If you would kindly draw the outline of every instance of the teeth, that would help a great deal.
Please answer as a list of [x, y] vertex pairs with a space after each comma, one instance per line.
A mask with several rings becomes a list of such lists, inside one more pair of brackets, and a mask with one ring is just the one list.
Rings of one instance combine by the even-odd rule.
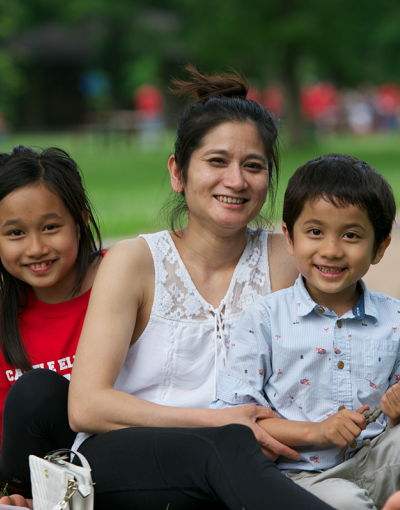
[[330, 273], [335, 274], [339, 273], [343, 271], [343, 268], [330, 268], [322, 266], [316, 266], [319, 270], [325, 273]]
[[33, 269], [38, 268], [42, 268], [46, 266], [48, 264], [44, 263], [38, 263], [36, 264], [30, 264], [29, 267]]
[[218, 200], [225, 203], [240, 204], [244, 203], [244, 199], [228, 197], [224, 196], [216, 196], [217, 200]]

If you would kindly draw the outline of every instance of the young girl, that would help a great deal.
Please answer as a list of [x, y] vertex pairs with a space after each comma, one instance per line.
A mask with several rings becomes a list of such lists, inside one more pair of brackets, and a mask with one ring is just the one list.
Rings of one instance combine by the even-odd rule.
[[0, 432], [1, 428], [4, 403], [9, 389], [24, 372], [36, 368], [48, 369], [59, 373], [69, 379], [79, 338], [96, 272], [102, 259], [100, 233], [92, 212], [77, 165], [63, 149], [51, 148], [38, 152], [20, 145], [13, 148], [12, 153], [0, 153], [0, 346]]

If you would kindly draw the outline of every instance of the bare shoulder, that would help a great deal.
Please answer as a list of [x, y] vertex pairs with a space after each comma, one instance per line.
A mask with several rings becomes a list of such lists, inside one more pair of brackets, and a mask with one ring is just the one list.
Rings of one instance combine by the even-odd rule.
[[270, 233], [268, 237], [268, 253], [270, 270], [271, 286], [273, 292], [285, 288], [287, 288], [293, 285], [299, 273], [299, 272], [295, 266], [293, 257], [288, 252], [286, 246], [286, 237], [281, 233]]
[[97, 289], [101, 289], [101, 292], [112, 293], [126, 298], [135, 294], [139, 298], [139, 294], [143, 295], [147, 288], [153, 286], [154, 276], [154, 268], [153, 259], [149, 247], [144, 239], [139, 238], [121, 241], [112, 246], [107, 252], [99, 268], [94, 285], [95, 294], [97, 294]]

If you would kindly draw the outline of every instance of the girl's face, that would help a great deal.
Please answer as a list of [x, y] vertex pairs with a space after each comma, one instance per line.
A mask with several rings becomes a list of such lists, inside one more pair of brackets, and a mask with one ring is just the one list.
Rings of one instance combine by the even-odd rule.
[[62, 200], [42, 183], [40, 182], [19, 188], [8, 195], [0, 202], [0, 256], [5, 269], [12, 275], [30, 285], [37, 298], [48, 303], [57, 303], [68, 299], [76, 277], [76, 264], [79, 242], [79, 228]]
[[193, 152], [190, 161], [186, 185], [178, 179], [174, 179], [174, 160], [170, 161], [170, 169], [174, 191], [180, 192], [184, 189], [186, 202], [189, 210], [189, 221], [194, 221], [202, 224], [203, 228], [210, 229], [241, 229], [257, 216], [266, 199], [269, 181], [268, 165], [263, 143], [257, 129], [253, 123], [247, 122], [243, 123], [227, 122], [216, 127], [206, 135], [201, 146]]

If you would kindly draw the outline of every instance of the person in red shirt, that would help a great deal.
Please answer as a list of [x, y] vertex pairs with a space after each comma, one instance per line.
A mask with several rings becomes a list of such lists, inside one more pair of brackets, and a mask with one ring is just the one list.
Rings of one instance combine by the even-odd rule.
[[51, 370], [69, 378], [95, 275], [101, 260], [101, 236], [76, 163], [61, 149], [51, 148], [38, 152], [20, 145], [13, 148], [13, 152], [0, 154], [0, 343], [0, 431], [2, 423], [4, 403], [10, 387], [27, 371], [39, 368]]

